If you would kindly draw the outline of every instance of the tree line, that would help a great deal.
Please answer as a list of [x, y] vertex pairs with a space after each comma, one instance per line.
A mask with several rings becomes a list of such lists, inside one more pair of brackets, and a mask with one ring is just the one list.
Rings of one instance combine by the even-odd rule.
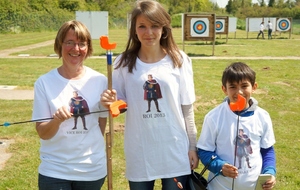
[[300, 19], [300, 0], [258, 0], [258, 3], [253, 4], [251, 0], [229, 0], [225, 8], [226, 12], [231, 15], [233, 15], [240, 19], [244, 19], [248, 17], [291, 17], [295, 19]]
[[[61, 25], [64, 22], [71, 19], [75, 19], [75, 11], [109, 11], [109, 23], [110, 27], [126, 27], [128, 13], [132, 8], [136, 0], [0, 0], [0, 33], [36, 31], [52, 30], [56, 31]], [[172, 17], [174, 21], [173, 25], [178, 27], [181, 23], [178, 14], [181, 13], [216, 13], [216, 15], [225, 16], [225, 15], [237, 17], [239, 19], [243, 19], [247, 17], [291, 17], [296, 19], [300, 19], [300, 0], [269, 0], [267, 3], [266, 0], [261, 0], [256, 4], [252, 4], [251, 0], [229, 0], [227, 5], [225, 8], [221, 8], [215, 3], [213, 3], [209, 0], [158, 0], [166, 9]]]

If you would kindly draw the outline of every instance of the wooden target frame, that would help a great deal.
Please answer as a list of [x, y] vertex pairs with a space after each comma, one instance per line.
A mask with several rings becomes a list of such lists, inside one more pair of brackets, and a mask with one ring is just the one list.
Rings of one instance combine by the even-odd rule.
[[291, 31], [292, 27], [292, 18], [276, 18], [276, 30], [282, 32], [286, 32]]
[[[247, 40], [249, 32], [255, 32], [259, 31], [259, 26], [262, 21], [265, 23], [265, 30], [267, 30], [267, 24], [269, 20], [273, 25], [273, 30], [272, 35], [274, 35], [273, 39], [274, 38], [276, 38], [278, 32], [279, 33], [285, 33], [285, 32], [289, 34], [289, 39], [291, 38], [292, 28], [292, 18], [290, 17], [248, 17], [246, 18], [246, 22]], [[255, 26], [252, 25], [255, 24]]]
[[277, 31], [278, 32], [281, 34], [281, 32], [288, 32], [289, 34], [289, 39], [291, 38], [292, 28], [292, 18], [290, 17], [285, 17], [287, 18], [281, 17], [277, 17], [276, 20], [275, 33], [275, 35]]
[[216, 20], [215, 24], [216, 30], [216, 35], [220, 34], [221, 37], [221, 34], [225, 34], [226, 36], [226, 43], [228, 42], [229, 26], [229, 17], [227, 16], [216, 16]]
[[229, 17], [227, 16], [216, 16], [216, 33], [219, 34], [228, 34], [229, 32]]
[[213, 50], [212, 55], [214, 55], [214, 51], [216, 32], [216, 24], [215, 26], [216, 17], [214, 13], [212, 14], [196, 14], [184, 13], [183, 16], [182, 20], [183, 24], [182, 23], [183, 29], [182, 35], [183, 43], [183, 51], [184, 49], [185, 43], [183, 42], [188, 41], [196, 41], [200, 40], [205, 41], [212, 41], [213, 43]]

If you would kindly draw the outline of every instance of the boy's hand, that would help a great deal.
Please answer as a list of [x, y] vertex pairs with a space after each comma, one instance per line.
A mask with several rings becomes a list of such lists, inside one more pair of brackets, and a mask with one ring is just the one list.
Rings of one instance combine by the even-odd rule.
[[222, 167], [222, 174], [227, 177], [233, 178], [237, 178], [238, 174], [238, 168], [236, 168], [236, 167], [226, 163], [226, 165], [225, 163]]
[[273, 189], [276, 183], [276, 179], [273, 175], [272, 178], [266, 181], [267, 182], [263, 185], [263, 189], [265, 190], [269, 190]]

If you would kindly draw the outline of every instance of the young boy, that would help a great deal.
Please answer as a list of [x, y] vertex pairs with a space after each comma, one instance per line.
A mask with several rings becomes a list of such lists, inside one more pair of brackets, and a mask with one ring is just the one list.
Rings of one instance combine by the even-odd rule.
[[[227, 67], [223, 72], [222, 81], [222, 90], [227, 96], [224, 102], [209, 112], [205, 117], [200, 137], [197, 144], [199, 158], [204, 165], [209, 164], [209, 174], [208, 181], [216, 175], [217, 177], [208, 184], [208, 190], [225, 190], [230, 189], [241, 190], [254, 190], [259, 174], [271, 174], [272, 176], [263, 186], [263, 190], [272, 189], [276, 182], [275, 178], [276, 170], [276, 163], [275, 154], [273, 146], [275, 141], [271, 119], [268, 112], [259, 107], [257, 102], [251, 95], [257, 89], [257, 84], [255, 81], [256, 73], [244, 63], [236, 62]], [[229, 104], [237, 101], [238, 94], [242, 95], [246, 100], [245, 108], [241, 111], [231, 111]], [[212, 156], [217, 157], [210, 163]]]

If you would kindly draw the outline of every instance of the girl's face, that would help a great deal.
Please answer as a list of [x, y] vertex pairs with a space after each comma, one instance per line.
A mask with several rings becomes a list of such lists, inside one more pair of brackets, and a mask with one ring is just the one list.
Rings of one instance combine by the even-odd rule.
[[135, 31], [136, 29], [136, 34], [138, 38], [141, 43], [141, 46], [151, 47], [158, 48], [160, 45], [160, 41], [162, 34], [162, 27], [156, 24], [151, 23], [144, 15], [140, 15], [139, 17], [138, 15], [136, 22], [136, 26]]
[[85, 42], [79, 41], [79, 40], [75, 34], [74, 30], [70, 29], [67, 33], [65, 38], [63, 42], [62, 49], [62, 55], [63, 63], [68, 65], [69, 66], [76, 66], [81, 65], [86, 57], [88, 51], [88, 47], [87, 42]]
[[251, 94], [255, 91], [257, 87], [257, 83], [256, 83], [252, 86], [250, 82], [251, 81], [245, 80], [241, 80], [243, 81], [230, 83], [228, 82], [227, 81], [226, 86], [222, 86], [222, 88], [223, 92], [227, 95], [231, 103], [232, 102], [236, 102], [238, 99], [238, 94], [242, 95], [246, 100], [247, 103], [246, 108], [249, 107], [249, 100], [251, 96]]

